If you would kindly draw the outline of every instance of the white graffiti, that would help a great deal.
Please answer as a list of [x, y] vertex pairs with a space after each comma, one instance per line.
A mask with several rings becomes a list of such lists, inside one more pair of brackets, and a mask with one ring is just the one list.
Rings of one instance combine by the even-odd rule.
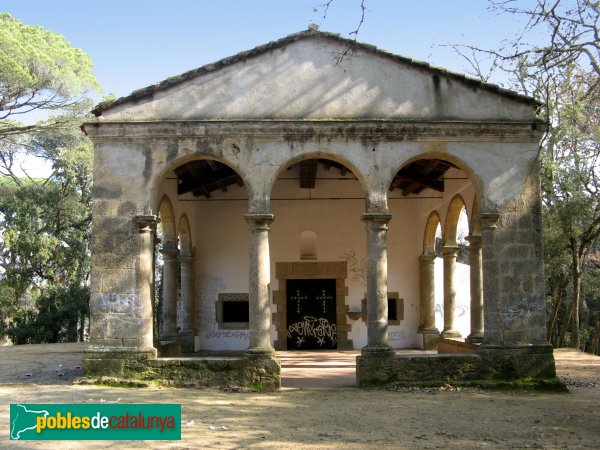
[[498, 305], [497, 312], [503, 319], [503, 323], [510, 325], [527, 325], [533, 317], [537, 314], [543, 313], [545, 306], [542, 302], [537, 302], [534, 298], [524, 297], [519, 304], [513, 307]]
[[[469, 305], [456, 305], [455, 308], [455, 313], [457, 313], [457, 317], [462, 317], [468, 314], [469, 309]], [[434, 309], [435, 314], [441, 316], [439, 317], [443, 317], [444, 309], [443, 310], [443, 305], [439, 304], [437, 304]]]
[[104, 312], [122, 314], [134, 314], [141, 311], [143, 308], [138, 289], [134, 289], [119, 293], [100, 293], [98, 307]]
[[[317, 318], [310, 316], [305, 316], [303, 320], [295, 323], [289, 326], [287, 332], [288, 337], [292, 338], [294, 334], [300, 338], [309, 337], [317, 338], [318, 344], [323, 345], [319, 339], [323, 339], [324, 344], [324, 338], [329, 338], [333, 346], [337, 341], [336, 324], [330, 324], [326, 318]], [[300, 347], [301, 343], [297, 342]]]

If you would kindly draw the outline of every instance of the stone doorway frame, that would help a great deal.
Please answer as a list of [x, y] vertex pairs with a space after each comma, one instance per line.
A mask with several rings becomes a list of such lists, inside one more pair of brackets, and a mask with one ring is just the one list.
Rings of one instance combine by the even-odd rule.
[[348, 296], [348, 289], [346, 285], [347, 275], [347, 262], [321, 262], [311, 261], [309, 262], [279, 262], [275, 264], [276, 277], [279, 283], [279, 289], [273, 292], [273, 302], [277, 307], [277, 312], [272, 314], [272, 320], [277, 332], [277, 337], [274, 343], [275, 350], [287, 350], [287, 279], [336, 279], [336, 308], [337, 350], [349, 350], [354, 349], [352, 340], [347, 337], [353, 326], [348, 323], [347, 317], [348, 305], [346, 300]]

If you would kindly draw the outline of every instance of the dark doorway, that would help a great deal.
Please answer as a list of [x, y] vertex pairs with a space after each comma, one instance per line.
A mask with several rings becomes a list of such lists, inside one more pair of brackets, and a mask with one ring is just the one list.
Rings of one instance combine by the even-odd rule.
[[336, 302], [336, 279], [288, 279], [286, 288], [287, 294], [286, 304], [287, 308], [287, 349], [292, 350], [329, 349], [337, 349]]

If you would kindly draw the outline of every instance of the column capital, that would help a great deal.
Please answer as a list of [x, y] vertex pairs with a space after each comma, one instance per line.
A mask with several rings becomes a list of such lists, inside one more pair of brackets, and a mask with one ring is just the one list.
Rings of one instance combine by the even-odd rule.
[[446, 245], [442, 247], [442, 253], [443, 257], [455, 257], [457, 254], [459, 249], [458, 246], [454, 245]]
[[424, 254], [419, 256], [419, 260], [420, 262], [433, 263], [435, 260], [437, 256], [435, 255]]
[[371, 226], [375, 227], [379, 226], [381, 227], [385, 227], [392, 217], [392, 215], [388, 213], [365, 213], [361, 215], [361, 220], [367, 224], [367, 226]]
[[244, 218], [249, 225], [253, 229], [264, 229], [269, 230], [269, 225], [273, 222], [274, 218], [274, 214], [268, 213], [249, 213], [244, 215]]
[[192, 255], [181, 255], [181, 253], [178, 257], [178, 260], [183, 264], [189, 264], [193, 263], [194, 259], [194, 256]]
[[481, 240], [482, 240], [480, 235], [469, 235], [464, 238], [470, 243], [470, 248], [480, 248], [481, 246]]
[[496, 228], [497, 222], [500, 216], [498, 213], [481, 213], [477, 218], [481, 230], [485, 230], [488, 229], [493, 230]]
[[177, 248], [169, 246], [167, 246], [160, 249], [160, 253], [165, 257], [165, 260], [170, 259], [176, 259], [179, 254], [179, 250]]
[[148, 233], [155, 230], [156, 226], [161, 220], [154, 215], [139, 215], [134, 217], [134, 221], [135, 221], [139, 228], [139, 233]]

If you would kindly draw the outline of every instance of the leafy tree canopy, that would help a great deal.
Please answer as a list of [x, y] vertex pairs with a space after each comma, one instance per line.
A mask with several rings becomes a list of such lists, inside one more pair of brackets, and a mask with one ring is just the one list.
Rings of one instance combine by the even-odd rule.
[[[81, 96], [92, 90], [100, 89], [92, 72], [92, 61], [82, 50], [72, 47], [63, 36], [46, 30], [39, 26], [26, 25], [4, 12], [0, 16], [0, 119], [6, 119], [11, 116], [27, 113], [37, 109], [66, 111], [71, 110], [79, 112], [81, 108]], [[3, 134], [11, 131], [4, 122], [0, 129]]]
[[[92, 107], [88, 93], [99, 88], [92, 71], [92, 61], [82, 50], [72, 47], [64, 37], [38, 26], [26, 25], [5, 13], [0, 13], [0, 334], [9, 335], [15, 343], [42, 342], [83, 339], [87, 313], [91, 218], [91, 175], [92, 153], [91, 144], [78, 128]], [[41, 158], [52, 171], [48, 178], [30, 177], [20, 165], [23, 156]]]

